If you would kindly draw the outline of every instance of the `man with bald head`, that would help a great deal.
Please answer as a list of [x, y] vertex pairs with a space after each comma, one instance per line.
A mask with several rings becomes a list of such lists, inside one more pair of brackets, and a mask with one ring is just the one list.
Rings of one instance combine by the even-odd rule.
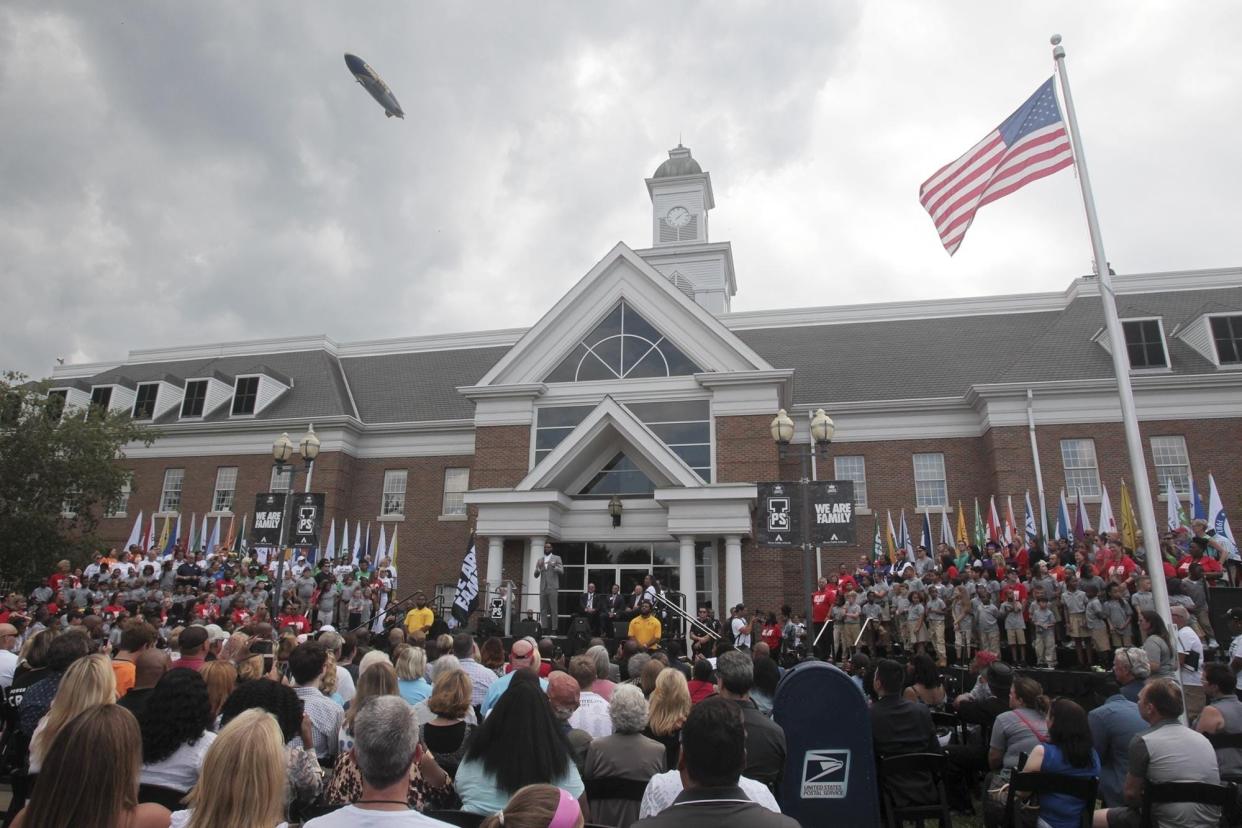
[[134, 657], [134, 666], [135, 678], [133, 687], [116, 703], [129, 710], [136, 716], [141, 714], [154, 687], [171, 666], [168, 651], [149, 647], [141, 651]]
[[546, 690], [551, 708], [562, 731], [566, 736], [571, 748], [571, 754], [581, 774], [584, 766], [586, 751], [592, 737], [587, 731], [572, 726], [569, 721], [580, 705], [580, 689], [579, 682], [566, 672], [557, 670], [548, 676]]
[[14, 625], [7, 623], [0, 623], [0, 695], [11, 686], [19, 659], [14, 651], [18, 635], [18, 630]]

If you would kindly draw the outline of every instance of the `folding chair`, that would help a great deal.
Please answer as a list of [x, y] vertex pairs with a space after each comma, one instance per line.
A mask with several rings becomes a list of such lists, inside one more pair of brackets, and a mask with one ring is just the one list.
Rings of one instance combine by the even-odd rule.
[[1067, 795], [1083, 801], [1085, 805], [1080, 822], [1081, 828], [1091, 828], [1098, 787], [1098, 777], [1079, 777], [1052, 773], [1032, 772], [1011, 774], [1005, 812], [1005, 825], [1021, 828], [1021, 815], [1018, 811], [1018, 793], [1028, 793], [1040, 795], [1054, 793]]
[[[943, 780], [946, 758], [943, 753], [914, 753], [882, 757], [879, 759], [880, 791], [886, 826], [890, 828], [900, 828], [905, 821], [914, 821], [918, 828], [922, 828], [925, 820], [936, 819], [941, 828], [951, 828], [952, 822]], [[929, 773], [936, 790], [936, 798], [934, 802], [898, 804], [893, 792], [898, 789], [908, 792], [912, 775], [922, 776]]]

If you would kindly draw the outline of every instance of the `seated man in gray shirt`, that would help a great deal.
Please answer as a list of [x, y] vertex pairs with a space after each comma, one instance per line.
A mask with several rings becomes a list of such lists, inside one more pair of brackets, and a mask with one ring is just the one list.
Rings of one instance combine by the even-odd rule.
[[[1207, 738], [1181, 724], [1182, 696], [1179, 685], [1171, 679], [1150, 679], [1141, 692], [1138, 704], [1140, 714], [1151, 727], [1133, 738], [1129, 748], [1129, 767], [1124, 786], [1126, 806], [1097, 810], [1092, 823], [1099, 828], [1136, 828], [1141, 824], [1140, 815], [1144, 786], [1148, 783], [1184, 782], [1202, 782], [1218, 784], [1220, 780], [1216, 755]], [[1190, 803], [1170, 803], [1153, 806], [1155, 822], [1163, 828], [1215, 828], [1220, 818], [1219, 807]]]

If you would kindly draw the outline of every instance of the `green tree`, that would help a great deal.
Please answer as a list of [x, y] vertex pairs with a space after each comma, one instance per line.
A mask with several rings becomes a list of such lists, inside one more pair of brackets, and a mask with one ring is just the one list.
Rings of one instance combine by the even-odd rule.
[[48, 394], [50, 381], [31, 382], [20, 373], [5, 372], [0, 380], [0, 572], [5, 580], [20, 580], [48, 574], [56, 560], [65, 558], [81, 561], [98, 542], [94, 534], [100, 517], [116, 502], [130, 477], [120, 461], [124, 459], [123, 447], [135, 443], [149, 445], [158, 437], [156, 430], [134, 423], [129, 413], [64, 408], [64, 395]]

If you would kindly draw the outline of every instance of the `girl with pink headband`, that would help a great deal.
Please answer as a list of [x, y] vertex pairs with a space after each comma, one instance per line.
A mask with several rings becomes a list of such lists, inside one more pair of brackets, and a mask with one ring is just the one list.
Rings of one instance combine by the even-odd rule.
[[480, 828], [583, 828], [585, 820], [578, 800], [569, 792], [556, 786], [539, 784], [525, 786], [515, 793], [503, 810], [485, 819]]

